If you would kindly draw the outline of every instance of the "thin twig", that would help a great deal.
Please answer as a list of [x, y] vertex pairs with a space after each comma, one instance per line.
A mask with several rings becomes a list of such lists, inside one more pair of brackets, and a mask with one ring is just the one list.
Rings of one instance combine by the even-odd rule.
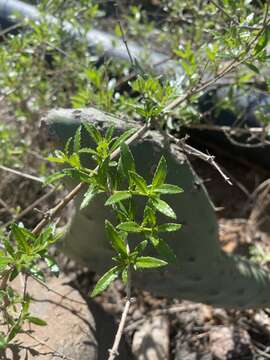
[[202, 151], [198, 150], [191, 146], [185, 143], [185, 139], [178, 139], [171, 135], [172, 134], [167, 133], [168, 137], [177, 144], [180, 145], [184, 153], [195, 156], [208, 163], [214, 167], [220, 174], [229, 185], [232, 185], [232, 182], [231, 182], [229, 177], [228, 177], [217, 163], [214, 156], [207, 154], [203, 153]]
[[18, 214], [11, 220], [4, 224], [3, 226], [6, 227], [13, 223], [13, 222], [17, 221], [23, 217], [31, 211], [38, 205], [49, 197], [56, 191], [57, 187], [53, 187], [49, 192], [45, 194], [28, 206]]
[[[14, 169], [1, 165], [0, 164], [0, 169], [4, 171], [9, 172], [22, 177], [38, 182], [43, 184], [44, 182], [44, 180], [42, 178], [31, 175]], [[52, 185], [48, 185], [52, 188], [54, 187]]]

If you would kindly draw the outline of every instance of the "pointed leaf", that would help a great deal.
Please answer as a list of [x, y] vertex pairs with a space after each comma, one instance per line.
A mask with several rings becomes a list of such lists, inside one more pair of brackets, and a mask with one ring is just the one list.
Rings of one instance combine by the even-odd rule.
[[166, 224], [162, 224], [158, 226], [158, 232], [171, 232], [178, 231], [182, 226], [181, 224], [171, 223], [164, 223]]
[[118, 266], [115, 266], [105, 273], [99, 280], [96, 285], [91, 294], [91, 297], [95, 297], [96, 296], [107, 288], [110, 284], [112, 282], [117, 278], [119, 274], [119, 270]]
[[152, 183], [152, 189], [153, 189], [162, 185], [163, 185], [166, 178], [167, 172], [167, 166], [165, 158], [162, 156], [159, 162], [156, 170], [154, 176]]
[[75, 153], [78, 153], [80, 149], [81, 145], [81, 126], [79, 126], [75, 134], [74, 141], [73, 149]]
[[124, 222], [118, 225], [117, 228], [118, 229], [127, 232], [133, 232], [138, 233], [142, 231], [142, 229], [138, 223], [130, 221], [128, 222]]
[[143, 194], [147, 194], [148, 192], [147, 184], [146, 184], [145, 180], [141, 176], [136, 173], [132, 171], [129, 171], [129, 174], [132, 181], [136, 186], [137, 189]]
[[114, 126], [110, 126], [107, 130], [105, 136], [105, 138], [107, 139], [108, 143], [112, 138], [114, 131]]
[[164, 201], [160, 199], [156, 198], [152, 200], [152, 202], [155, 208], [160, 212], [165, 215], [174, 219], [176, 219], [176, 215], [173, 209]]
[[167, 262], [163, 260], [148, 256], [146, 257], [138, 257], [136, 260], [136, 266], [139, 268], [155, 268], [167, 265]]
[[88, 206], [89, 204], [92, 200], [96, 194], [97, 192], [95, 188], [91, 185], [90, 185], [88, 189], [84, 194], [83, 200], [80, 206], [80, 208], [81, 210]]
[[121, 146], [121, 163], [123, 171], [126, 177], [130, 176], [129, 175], [129, 171], [134, 171], [135, 173], [135, 164], [133, 156], [128, 146], [124, 143], [122, 143]]
[[39, 326], [46, 326], [47, 324], [47, 322], [37, 317], [33, 316], [28, 316], [27, 319], [29, 322]]
[[120, 145], [122, 143], [128, 139], [131, 135], [135, 133], [137, 129], [133, 129], [135, 128], [131, 129], [130, 129], [125, 132], [116, 139], [113, 143], [110, 149], [111, 151], [112, 152], [117, 149]]
[[96, 127], [89, 123], [85, 122], [83, 124], [85, 128], [92, 138], [94, 142], [98, 145], [102, 138], [101, 134]]
[[12, 234], [13, 234], [18, 245], [19, 249], [27, 253], [29, 251], [30, 247], [26, 240], [26, 237], [24, 233], [18, 225], [14, 224], [13, 224], [11, 228]]
[[175, 194], [183, 192], [183, 189], [175, 185], [168, 184], [164, 184], [155, 188], [154, 190], [156, 193], [165, 194]]
[[106, 206], [111, 205], [123, 200], [130, 198], [132, 196], [130, 192], [128, 191], [115, 191], [107, 200], [105, 204]]
[[159, 239], [158, 243], [155, 246], [155, 248], [161, 257], [165, 259], [167, 261], [171, 263], [175, 262], [176, 260], [176, 256], [172, 250], [169, 246], [163, 239]]
[[111, 223], [107, 220], [105, 222], [105, 227], [108, 239], [110, 240], [113, 247], [113, 248], [123, 256], [126, 257], [127, 255], [127, 251], [125, 243], [123, 239]]
[[11, 258], [7, 256], [3, 256], [1, 251], [0, 256], [0, 271], [4, 269], [6, 266], [12, 262], [12, 258]]
[[45, 185], [51, 184], [60, 179], [66, 176], [66, 174], [61, 171], [62, 172], [57, 172], [46, 177], [44, 182], [44, 186]]

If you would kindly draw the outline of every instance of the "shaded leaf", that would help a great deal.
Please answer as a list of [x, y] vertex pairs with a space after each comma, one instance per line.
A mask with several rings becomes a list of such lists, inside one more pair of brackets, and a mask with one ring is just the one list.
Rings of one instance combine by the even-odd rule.
[[166, 178], [167, 172], [167, 166], [165, 158], [162, 156], [159, 162], [156, 170], [154, 176], [152, 183], [152, 189], [153, 189], [162, 185], [163, 185]]
[[163, 239], [159, 239], [158, 243], [155, 246], [156, 251], [160, 254], [159, 255], [167, 261], [171, 263], [175, 262], [176, 260], [176, 256], [173, 251], [169, 246]]
[[124, 143], [122, 143], [121, 146], [121, 161], [122, 169], [126, 177], [127, 176], [128, 178], [129, 174], [129, 171], [134, 171], [135, 173], [135, 164], [133, 156], [128, 146]]
[[126, 246], [123, 239], [111, 223], [107, 220], [105, 222], [105, 227], [107, 235], [107, 236], [111, 242], [113, 248], [123, 256], [126, 257], [127, 255], [127, 253]]
[[87, 122], [84, 122], [83, 125], [88, 133], [89, 133], [94, 142], [98, 145], [102, 138], [101, 134], [96, 127], [91, 124]]
[[74, 142], [73, 149], [75, 153], [78, 153], [80, 149], [81, 145], [81, 127], [80, 125], [76, 131], [74, 139]]
[[37, 317], [32, 316], [28, 316], [27, 319], [29, 322], [39, 326], [46, 326], [47, 324], [47, 322]]

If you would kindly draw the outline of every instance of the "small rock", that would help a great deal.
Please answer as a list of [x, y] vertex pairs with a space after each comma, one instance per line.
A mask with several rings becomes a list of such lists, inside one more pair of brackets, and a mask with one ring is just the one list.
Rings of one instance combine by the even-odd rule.
[[169, 322], [166, 316], [157, 316], [145, 321], [141, 328], [135, 332], [133, 340], [132, 349], [133, 353], [137, 360], [169, 360]]
[[209, 336], [210, 348], [212, 353], [217, 360], [241, 359], [241, 356], [247, 356], [250, 352], [250, 339], [249, 335], [246, 330], [242, 329], [237, 329], [232, 326], [228, 327], [222, 326], [214, 326], [210, 331]]

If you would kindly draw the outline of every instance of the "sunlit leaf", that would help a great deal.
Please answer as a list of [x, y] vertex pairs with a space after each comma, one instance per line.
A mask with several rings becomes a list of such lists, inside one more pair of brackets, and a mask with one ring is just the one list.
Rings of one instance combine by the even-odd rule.
[[115, 266], [108, 271], [100, 278], [95, 287], [91, 293], [91, 297], [95, 297], [96, 296], [100, 293], [104, 291], [110, 284], [112, 282], [117, 278], [119, 274], [119, 270], [118, 266]]
[[161, 267], [167, 265], [167, 262], [163, 260], [148, 256], [146, 257], [137, 257], [136, 262], [136, 266], [139, 268], [154, 268]]

